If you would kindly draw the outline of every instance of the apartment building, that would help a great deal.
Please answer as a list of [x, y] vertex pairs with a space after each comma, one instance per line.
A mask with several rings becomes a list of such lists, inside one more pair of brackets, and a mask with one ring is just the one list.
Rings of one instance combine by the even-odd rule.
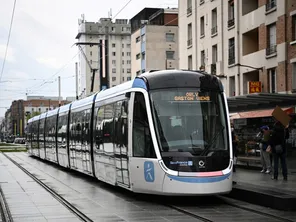
[[78, 76], [78, 93], [80, 99], [91, 94], [91, 86], [93, 71], [95, 72], [95, 78], [93, 92], [94, 92], [111, 87], [131, 79], [131, 41], [130, 37], [131, 31], [130, 22], [126, 19], [117, 19], [113, 22], [111, 18], [102, 18], [97, 22], [87, 22], [82, 15], [82, 17], [79, 21], [79, 29], [76, 38], [78, 41], [77, 45], [79, 49]]
[[[180, 68], [193, 69], [205, 69], [205, 71], [218, 75], [222, 81], [228, 96], [234, 96], [251, 93], [265, 92], [276, 93], [290, 93], [296, 81], [291, 81], [294, 74], [293, 58], [295, 57], [293, 41], [294, 20], [295, 0], [232, 0], [228, 1], [222, 0], [189, 0], [185, 1], [179, 0], [179, 33], [186, 33], [179, 36]], [[256, 83], [258, 87], [252, 88], [251, 83]]]
[[174, 9], [150, 8], [145, 8], [131, 19], [131, 42], [132, 78], [146, 71], [158, 69], [177, 69], [178, 67], [178, 9], [172, 8]]

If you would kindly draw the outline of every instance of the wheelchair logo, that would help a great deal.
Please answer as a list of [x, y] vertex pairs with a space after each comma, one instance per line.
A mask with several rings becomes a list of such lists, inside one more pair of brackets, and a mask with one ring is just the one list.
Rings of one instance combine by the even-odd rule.
[[154, 182], [155, 178], [154, 171], [154, 166], [153, 162], [149, 161], [145, 161], [147, 162], [144, 162], [144, 173], [145, 181], [148, 182]]

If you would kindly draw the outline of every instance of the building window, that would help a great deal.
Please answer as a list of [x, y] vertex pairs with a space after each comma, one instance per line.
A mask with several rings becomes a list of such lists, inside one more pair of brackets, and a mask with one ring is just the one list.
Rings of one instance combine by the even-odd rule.
[[116, 64], [116, 60], [112, 60], [112, 64], [115, 65]]
[[188, 47], [192, 46], [192, 23], [190, 23], [189, 25], [188, 23], [187, 32], [187, 45]]
[[211, 72], [212, 74], [216, 74], [216, 64], [218, 60], [218, 54], [217, 45], [213, 45], [212, 48], [212, 57]]
[[113, 43], [112, 46], [113, 48], [116, 47], [115, 43]]
[[122, 52], [122, 56], [124, 56], [124, 52]]
[[234, 7], [234, 0], [230, 0], [229, 2], [228, 0], [228, 28], [233, 27], [235, 24]]
[[124, 64], [124, 60], [122, 60], [122, 64]]
[[277, 5], [276, 0], [267, 0], [266, 7], [266, 12], [267, 12], [275, 8], [276, 8]]
[[203, 37], [204, 37], [205, 33], [205, 24], [204, 17], [203, 15], [200, 19], [200, 36]]
[[90, 56], [92, 56], [92, 51], [90, 51]]
[[145, 60], [145, 52], [142, 52], [142, 56], [141, 59], [144, 60]]
[[269, 72], [269, 92], [272, 93], [276, 93], [276, 69], [274, 68], [272, 69], [270, 69]]
[[173, 33], [166, 33], [166, 42], [174, 42], [175, 34]]
[[294, 93], [296, 90], [296, 63], [292, 63], [291, 66], [292, 64], [292, 89]]
[[124, 44], [122, 44], [122, 48], [124, 48]]
[[296, 15], [295, 15], [293, 16], [292, 17], [292, 41], [296, 41]]
[[122, 77], [122, 81], [124, 81], [124, 77]]
[[122, 69], [122, 73], [126, 72], [124, 71], [126, 70]]
[[140, 42], [140, 37], [139, 35], [136, 39], [136, 43], [139, 42]]
[[127, 56], [131, 56], [131, 52], [127, 52]]
[[131, 77], [127, 77], [127, 81], [130, 81], [131, 79]]
[[267, 27], [268, 36], [266, 37], [268, 38], [267, 41], [267, 45], [266, 54], [267, 56], [276, 53], [277, 49], [276, 51], [276, 23], [275, 23], [273, 24], [272, 24], [268, 26]]
[[140, 54], [139, 52], [136, 56], [137, 61], [139, 58], [140, 60]]
[[192, 0], [187, 0], [187, 16], [191, 15], [192, 13]]
[[191, 55], [189, 56], [188, 57], [188, 70], [192, 70], [192, 55]]
[[116, 56], [116, 52], [112, 52], [112, 55], [115, 56]]
[[127, 73], [131, 73], [131, 69], [127, 69]]
[[112, 77], [112, 81], [116, 81], [116, 77]]
[[131, 60], [127, 60], [127, 64], [131, 64]]
[[229, 40], [229, 51], [228, 60], [228, 64], [230, 65], [235, 63], [235, 40], [236, 39], [232, 38], [230, 39]]
[[116, 73], [116, 68], [112, 68], [112, 73]]
[[205, 52], [203, 49], [201, 52], [201, 67], [205, 67]]
[[174, 60], [175, 51], [166, 51], [166, 59], [170, 60]]
[[129, 27], [127, 27], [127, 31], [131, 31], [131, 28]]
[[212, 35], [216, 35], [218, 30], [217, 29], [217, 8], [216, 8], [212, 10], [212, 26], [211, 33]]

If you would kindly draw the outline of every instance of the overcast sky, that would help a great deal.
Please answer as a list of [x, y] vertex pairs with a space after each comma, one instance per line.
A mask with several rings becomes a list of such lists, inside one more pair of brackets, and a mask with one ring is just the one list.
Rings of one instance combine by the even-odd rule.
[[[26, 93], [31, 96], [35, 95], [48, 96], [58, 96], [58, 85], [57, 78], [61, 75], [61, 94], [64, 98], [68, 96], [75, 96], [75, 63], [79, 57], [74, 57], [78, 51], [74, 45], [78, 27], [78, 20], [84, 13], [86, 21], [97, 21], [102, 17], [108, 17], [108, 11], [112, 8], [113, 17], [129, 0], [110, 0], [106, 1], [98, 0], [86, 0], [82, 1], [74, 0], [17, 0], [9, 47], [7, 55], [5, 67], [2, 78], [0, 82], [0, 117], [4, 116], [6, 109], [10, 107], [12, 100], [26, 99]], [[2, 67], [6, 46], [10, 22], [14, 0], [2, 0], [0, 10], [0, 73]], [[124, 18], [129, 19], [145, 7], [177, 7], [178, 0], [153, 0], [147, 1], [133, 0], [129, 4], [116, 18]]]

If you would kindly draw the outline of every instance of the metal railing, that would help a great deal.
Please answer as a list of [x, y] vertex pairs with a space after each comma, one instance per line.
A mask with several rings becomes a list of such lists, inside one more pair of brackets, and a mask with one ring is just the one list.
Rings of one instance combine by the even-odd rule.
[[212, 26], [211, 33], [213, 35], [215, 35], [217, 32], [217, 25], [213, 27]]
[[212, 63], [214, 64], [211, 64], [211, 74], [217, 75], [216, 74], [216, 63]]
[[276, 7], [277, 5], [277, 4], [276, 0], [269, 0], [266, 4], [266, 11], [268, 11]]
[[266, 53], [267, 57], [269, 55], [271, 55], [277, 52], [277, 45], [275, 44], [271, 44], [273, 45], [269, 45], [266, 49]]
[[187, 41], [187, 45], [188, 47], [192, 45], [192, 39], [188, 39]]
[[192, 7], [193, 6], [187, 8], [187, 15], [193, 14], [192, 13]]
[[228, 22], [228, 28], [229, 28], [235, 25], [235, 19], [233, 18], [231, 19], [229, 19]]

